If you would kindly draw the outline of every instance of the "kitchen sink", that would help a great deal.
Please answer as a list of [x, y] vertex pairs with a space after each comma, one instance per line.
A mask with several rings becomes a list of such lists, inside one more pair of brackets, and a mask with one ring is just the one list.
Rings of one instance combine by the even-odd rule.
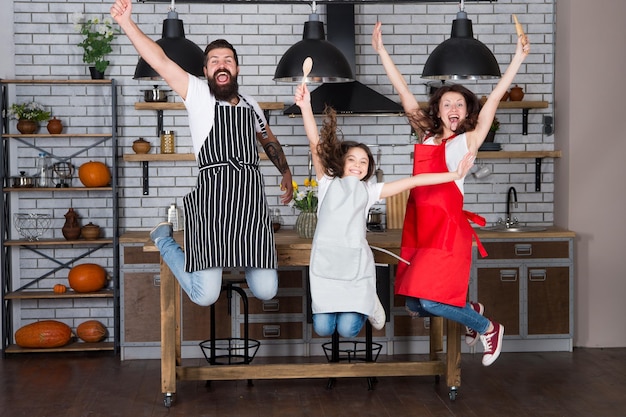
[[503, 225], [496, 225], [498, 226], [484, 227], [479, 230], [507, 233], [512, 233], [533, 232], [546, 231], [547, 229], [546, 227], [536, 226], [513, 226], [508, 228]]

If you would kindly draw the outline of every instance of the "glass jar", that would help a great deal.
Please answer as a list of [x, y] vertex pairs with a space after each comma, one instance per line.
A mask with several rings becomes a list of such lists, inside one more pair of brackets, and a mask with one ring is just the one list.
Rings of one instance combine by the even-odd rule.
[[175, 132], [171, 130], [166, 130], [161, 132], [161, 154], [171, 154], [175, 153]]

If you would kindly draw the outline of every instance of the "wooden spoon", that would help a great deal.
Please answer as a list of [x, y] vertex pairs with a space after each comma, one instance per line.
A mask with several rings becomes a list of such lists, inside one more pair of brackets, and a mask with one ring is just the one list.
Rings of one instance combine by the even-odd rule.
[[512, 15], [515, 23], [517, 35], [518, 37], [520, 36], [524, 36], [524, 31], [522, 26], [519, 22], [515, 14]]
[[302, 67], [303, 73], [303, 77], [302, 84], [305, 84], [308, 76], [312, 69], [313, 63], [313, 61], [311, 57], [307, 57], [304, 61]]

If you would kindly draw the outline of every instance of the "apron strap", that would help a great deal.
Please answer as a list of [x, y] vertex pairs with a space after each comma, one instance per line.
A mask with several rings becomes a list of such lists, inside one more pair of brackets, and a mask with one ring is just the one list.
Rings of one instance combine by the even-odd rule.
[[[486, 219], [478, 214], [464, 210], [463, 211], [468, 222], [472, 222], [482, 227], [486, 225]], [[480, 254], [483, 258], [489, 256], [481, 241], [480, 240], [476, 231], [473, 227], [472, 229], [472, 233], [475, 240]]]

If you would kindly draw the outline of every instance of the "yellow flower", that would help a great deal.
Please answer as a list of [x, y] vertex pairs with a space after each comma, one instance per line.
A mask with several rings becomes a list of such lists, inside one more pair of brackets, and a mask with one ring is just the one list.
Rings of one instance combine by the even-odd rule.
[[317, 192], [317, 182], [314, 180], [305, 179], [303, 183], [303, 189], [300, 190], [296, 182], [292, 180], [293, 190], [293, 205], [298, 209], [305, 212], [316, 212], [318, 203]]
[[295, 193], [298, 189], [298, 184], [294, 181], [296, 180], [292, 180], [292, 187]]

